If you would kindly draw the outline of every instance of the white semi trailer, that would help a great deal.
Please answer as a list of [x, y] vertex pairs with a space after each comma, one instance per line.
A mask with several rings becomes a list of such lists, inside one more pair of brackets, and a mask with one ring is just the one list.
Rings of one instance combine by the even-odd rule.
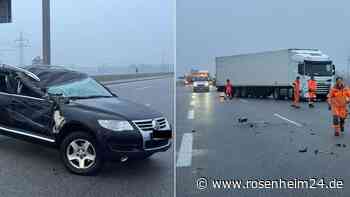
[[230, 79], [234, 87], [235, 95], [242, 97], [267, 97], [271, 95], [276, 99], [288, 98], [292, 98], [293, 87], [292, 84], [296, 77], [299, 76], [301, 81], [301, 97], [306, 99], [308, 90], [307, 82], [313, 75], [317, 83], [317, 92], [318, 98], [325, 98], [328, 93], [331, 86], [334, 82], [335, 68], [331, 58], [317, 49], [285, 49], [280, 50], [256, 53], [236, 55], [230, 56], [216, 57], [216, 85], [219, 91], [223, 90], [227, 79]]

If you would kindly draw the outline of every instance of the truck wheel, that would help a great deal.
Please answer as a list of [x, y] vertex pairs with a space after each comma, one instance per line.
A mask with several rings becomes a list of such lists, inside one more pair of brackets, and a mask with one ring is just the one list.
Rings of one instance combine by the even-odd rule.
[[73, 132], [64, 138], [60, 146], [60, 150], [62, 159], [67, 169], [73, 173], [80, 175], [91, 175], [95, 174], [102, 168], [103, 164], [103, 159], [102, 154], [98, 146], [94, 137], [89, 134], [85, 132]]
[[241, 97], [241, 94], [240, 96], [241, 92], [240, 88], [237, 88], [235, 91], [236, 98], [237, 97]]
[[294, 100], [294, 89], [293, 88], [289, 88], [288, 91], [288, 99], [293, 100]]
[[274, 88], [273, 94], [273, 98], [276, 100], [280, 99], [280, 93], [278, 88]]
[[245, 98], [246, 96], [247, 98], [247, 89], [246, 88], [242, 88], [241, 91], [241, 97]]
[[217, 86], [217, 91], [219, 92], [223, 92], [224, 90], [224, 86]]

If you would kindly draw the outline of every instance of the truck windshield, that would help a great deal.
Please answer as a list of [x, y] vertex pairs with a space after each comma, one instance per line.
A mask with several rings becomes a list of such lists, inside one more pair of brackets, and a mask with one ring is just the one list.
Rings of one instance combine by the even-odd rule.
[[208, 77], [193, 77], [192, 80], [195, 81], [208, 81], [209, 80]]
[[91, 78], [87, 78], [85, 79], [70, 83], [56, 86], [49, 87], [48, 92], [52, 94], [61, 94], [65, 97], [76, 98], [81, 98], [102, 97], [112, 97], [111, 93], [93, 79]]
[[[333, 71], [332, 64], [328, 62], [324, 63], [320, 62], [305, 62], [305, 67], [303, 66], [301, 66], [305, 68], [305, 73], [305, 74], [311, 76], [311, 75], [316, 76], [331, 76], [333, 75]], [[303, 74], [304, 72], [303, 72], [299, 74]]]

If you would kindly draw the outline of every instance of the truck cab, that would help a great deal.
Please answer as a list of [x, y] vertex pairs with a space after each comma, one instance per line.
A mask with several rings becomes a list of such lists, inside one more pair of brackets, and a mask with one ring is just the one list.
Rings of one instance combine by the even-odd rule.
[[308, 80], [313, 76], [317, 83], [317, 89], [316, 93], [318, 98], [326, 98], [327, 94], [334, 83], [335, 67], [332, 61], [329, 57], [318, 50], [294, 50], [295, 55], [292, 56], [292, 59], [297, 65], [294, 71], [295, 75], [300, 77], [301, 85], [301, 98], [307, 98], [308, 88]]

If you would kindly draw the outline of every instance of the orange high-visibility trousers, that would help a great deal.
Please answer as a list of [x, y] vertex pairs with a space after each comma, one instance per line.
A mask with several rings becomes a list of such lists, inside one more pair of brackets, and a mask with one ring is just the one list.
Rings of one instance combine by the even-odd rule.
[[350, 96], [350, 93], [348, 89], [343, 87], [333, 87], [328, 95], [328, 101], [331, 107], [331, 109], [333, 117], [333, 126], [335, 130], [335, 135], [339, 135], [339, 130], [344, 131], [344, 127], [345, 121], [348, 115], [348, 111], [347, 107]]

